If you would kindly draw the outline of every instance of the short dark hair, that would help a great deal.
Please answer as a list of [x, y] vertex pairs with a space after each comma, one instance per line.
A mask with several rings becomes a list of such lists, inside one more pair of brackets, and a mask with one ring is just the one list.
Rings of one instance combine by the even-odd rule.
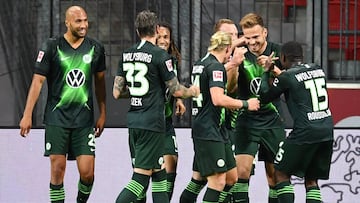
[[158, 23], [158, 19], [155, 13], [148, 10], [144, 10], [137, 14], [137, 16], [135, 22], [135, 27], [138, 32], [139, 36], [139, 37], [150, 36], [154, 36], [156, 31], [156, 27]]
[[286, 58], [292, 62], [302, 60], [303, 58], [303, 51], [302, 46], [299, 42], [293, 41], [289, 41], [282, 45], [281, 52]]

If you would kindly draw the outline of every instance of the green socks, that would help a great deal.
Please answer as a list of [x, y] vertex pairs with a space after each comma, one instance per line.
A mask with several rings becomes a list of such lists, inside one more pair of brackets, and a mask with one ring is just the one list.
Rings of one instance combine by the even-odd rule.
[[53, 203], [64, 203], [65, 197], [65, 193], [63, 185], [63, 183], [59, 185], [54, 185], [50, 183], [50, 202]]
[[167, 192], [169, 200], [169, 201], [171, 200], [174, 188], [174, 184], [176, 176], [176, 173], [167, 173]]
[[278, 201], [278, 202], [283, 203], [294, 202], [294, 189], [293, 185], [291, 185], [290, 181], [285, 181], [287, 182], [282, 182], [277, 184], [275, 187], [277, 191]]
[[240, 203], [238, 202], [245, 203], [249, 203], [248, 191], [249, 189], [249, 179], [238, 179], [238, 182], [234, 185], [230, 191], [231, 192], [235, 203]]
[[275, 187], [269, 186], [268, 202], [269, 203], [278, 203], [277, 195], [277, 191], [276, 191]]
[[233, 187], [229, 185], [225, 185], [224, 189], [222, 190], [224, 191], [221, 191], [219, 199], [219, 203], [229, 203], [231, 201], [232, 195], [230, 191], [230, 189]]
[[319, 187], [316, 186], [312, 187], [306, 188], [306, 203], [320, 203], [322, 202], [322, 198], [321, 193]]
[[152, 194], [153, 202], [156, 203], [168, 203], [169, 201], [169, 199], [167, 193], [167, 187], [166, 172], [164, 168], [163, 170], [156, 172], [152, 174]]
[[117, 198], [116, 201], [116, 203], [124, 203], [135, 202], [140, 195], [141, 195], [145, 188], [147, 188], [149, 183], [150, 177], [151, 176], [144, 175], [137, 173], [134, 172], [131, 180], [130, 181], [120, 193]]
[[203, 203], [218, 203], [219, 201], [220, 193], [222, 192], [209, 188], [208, 187], [204, 195], [203, 199]]
[[207, 181], [202, 181], [196, 180], [192, 178], [190, 182], [189, 182], [187, 186], [182, 193], [180, 197], [180, 203], [192, 203], [196, 202], [198, 195], [204, 186], [206, 185]]
[[89, 183], [85, 183], [80, 179], [78, 183], [78, 190], [77, 203], [86, 203], [90, 195], [92, 189], [93, 183], [94, 182]]

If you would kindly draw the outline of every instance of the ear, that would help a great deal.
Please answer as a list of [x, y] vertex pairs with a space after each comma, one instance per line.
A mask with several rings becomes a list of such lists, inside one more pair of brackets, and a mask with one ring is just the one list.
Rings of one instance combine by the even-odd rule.
[[266, 29], [265, 26], [263, 31], [266, 38], [268, 34], [268, 32], [267, 27]]
[[231, 50], [231, 46], [229, 44], [226, 48], [226, 54], [228, 54]]

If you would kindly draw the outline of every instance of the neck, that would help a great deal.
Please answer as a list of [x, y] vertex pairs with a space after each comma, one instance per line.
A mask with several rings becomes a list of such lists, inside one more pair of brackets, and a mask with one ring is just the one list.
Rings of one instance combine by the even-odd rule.
[[220, 63], [224, 63], [224, 61], [223, 61], [225, 57], [225, 56], [222, 52], [212, 51], [209, 53], [212, 54], [214, 57], [215, 55], [215, 57]]
[[75, 37], [75, 36], [68, 32], [67, 31], [64, 35], [64, 37], [69, 44], [73, 47], [76, 48], [81, 44], [84, 39], [84, 37], [78, 38], [80, 37]]
[[140, 39], [143, 40], [148, 41], [155, 45], [156, 43], [156, 36], [146, 36]]

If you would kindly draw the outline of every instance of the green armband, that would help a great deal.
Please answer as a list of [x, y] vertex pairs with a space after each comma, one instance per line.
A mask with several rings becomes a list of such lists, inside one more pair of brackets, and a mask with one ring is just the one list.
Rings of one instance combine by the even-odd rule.
[[246, 109], [247, 111], [248, 107], [248, 102], [245, 100], [241, 100], [243, 105], [242, 108], [242, 109]]

